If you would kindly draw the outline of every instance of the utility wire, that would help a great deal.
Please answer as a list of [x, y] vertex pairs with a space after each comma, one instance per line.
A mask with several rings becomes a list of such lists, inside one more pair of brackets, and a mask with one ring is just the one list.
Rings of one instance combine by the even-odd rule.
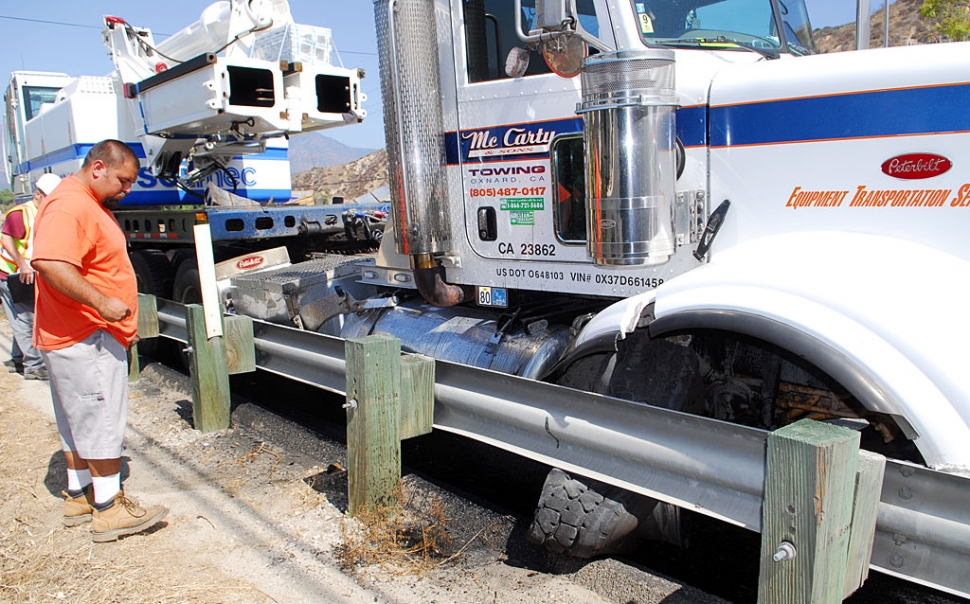
[[[0, 15], [0, 19], [4, 19], [17, 21], [39, 23], [39, 24], [64, 26], [81, 28], [98, 30], [102, 30], [103, 26], [86, 25], [82, 24], [54, 21], [41, 19], [21, 17], [6, 15]], [[154, 35], [162, 36], [166, 37], [172, 35], [159, 32], [153, 32]]]
[[91, 29], [102, 30], [101, 26], [86, 25], [74, 23], [61, 22], [38, 19], [19, 17], [4, 15], [0, 15], [0, 19], [5, 19], [18, 21], [31, 22], [50, 25], [56, 25]]

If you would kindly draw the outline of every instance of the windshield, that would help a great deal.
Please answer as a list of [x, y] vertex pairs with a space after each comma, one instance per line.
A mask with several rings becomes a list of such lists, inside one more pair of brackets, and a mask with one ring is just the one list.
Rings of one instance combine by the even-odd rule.
[[55, 87], [24, 86], [23, 89], [25, 116], [25, 120], [28, 121], [38, 114], [42, 105], [48, 103], [54, 103], [60, 89]]
[[783, 48], [774, 17], [771, 0], [632, 0], [638, 19], [641, 36], [646, 45], [708, 48], [747, 49], [771, 53], [790, 52], [797, 54], [809, 54], [814, 52], [810, 21], [803, 0], [779, 0], [778, 4], [788, 48]]

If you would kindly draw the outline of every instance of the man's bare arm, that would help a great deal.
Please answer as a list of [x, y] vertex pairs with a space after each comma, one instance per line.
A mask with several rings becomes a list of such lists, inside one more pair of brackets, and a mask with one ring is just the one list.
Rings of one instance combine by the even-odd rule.
[[71, 298], [76, 301], [93, 308], [108, 322], [118, 322], [131, 314], [131, 310], [121, 299], [106, 296], [86, 280], [75, 266], [67, 262], [51, 260], [32, 260], [31, 265], [40, 272], [44, 280], [60, 293]]
[[25, 258], [20, 253], [17, 248], [13, 237], [5, 233], [0, 235], [0, 244], [10, 257], [14, 260], [18, 267], [21, 282], [27, 284], [33, 283], [34, 276], [33, 269]]

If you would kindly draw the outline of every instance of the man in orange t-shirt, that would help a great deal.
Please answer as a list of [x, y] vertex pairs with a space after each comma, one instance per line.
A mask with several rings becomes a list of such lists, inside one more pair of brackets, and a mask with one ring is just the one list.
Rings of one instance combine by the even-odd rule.
[[91, 148], [79, 172], [62, 180], [57, 189], [43, 201], [38, 211], [31, 266], [39, 272], [35, 295], [34, 343], [43, 356], [48, 369], [56, 420], [68, 469], [68, 488], [65, 494], [64, 524], [71, 526], [91, 521], [94, 542], [114, 541], [121, 536], [144, 531], [160, 521], [167, 511], [162, 505], [143, 508], [124, 495], [120, 482], [120, 467], [127, 416], [128, 387], [127, 351], [137, 335], [137, 286], [124, 235], [109, 207], [127, 194], [136, 180], [140, 162], [132, 149], [118, 140], [105, 140]]

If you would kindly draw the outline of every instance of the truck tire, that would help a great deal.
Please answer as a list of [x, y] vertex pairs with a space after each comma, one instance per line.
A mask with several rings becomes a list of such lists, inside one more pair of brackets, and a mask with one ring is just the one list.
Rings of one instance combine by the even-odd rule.
[[531, 542], [545, 547], [555, 553], [566, 553], [572, 556], [586, 559], [598, 556], [622, 552], [636, 541], [635, 534], [640, 523], [638, 516], [648, 516], [658, 502], [606, 485], [591, 482], [595, 489], [580, 481], [572, 478], [562, 470], [554, 468], [547, 475], [533, 520], [526, 537]]
[[139, 293], [150, 294], [167, 299], [173, 278], [173, 269], [165, 254], [159, 250], [136, 250], [129, 255], [135, 273]]
[[[158, 298], [168, 298], [173, 276], [172, 266], [163, 252], [156, 250], [138, 250], [131, 253], [129, 257], [136, 276], [137, 289], [138, 293], [154, 295]], [[151, 338], [140, 341], [138, 345], [139, 354], [155, 358], [158, 348], [159, 338]]]
[[[584, 558], [623, 552], [643, 540], [666, 542], [682, 548], [684, 540], [679, 509], [675, 506], [602, 483], [574, 479], [561, 470], [553, 468], [547, 476], [527, 539], [554, 552]], [[619, 343], [615, 353], [598, 353], [579, 359], [552, 379], [558, 384], [585, 391], [638, 401], [679, 411], [703, 411], [704, 391], [696, 357], [684, 348], [662, 340], [653, 341], [645, 331], [636, 331]], [[651, 373], [645, 376], [644, 367], [650, 367]]]
[[202, 303], [201, 289], [197, 261], [191, 257], [182, 261], [176, 272], [172, 292], [173, 300], [182, 304], [198, 304]]

